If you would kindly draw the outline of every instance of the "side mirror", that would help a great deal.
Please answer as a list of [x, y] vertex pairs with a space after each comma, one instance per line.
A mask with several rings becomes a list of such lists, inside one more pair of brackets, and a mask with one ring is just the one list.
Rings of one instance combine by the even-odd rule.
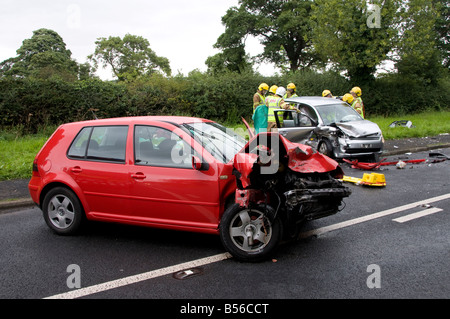
[[196, 156], [192, 156], [192, 168], [195, 170], [201, 171], [208, 170], [209, 166], [207, 163], [202, 163], [202, 161]]

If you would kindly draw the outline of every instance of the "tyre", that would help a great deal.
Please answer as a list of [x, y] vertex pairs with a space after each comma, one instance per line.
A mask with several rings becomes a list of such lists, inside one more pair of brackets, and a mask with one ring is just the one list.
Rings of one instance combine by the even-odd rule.
[[71, 235], [75, 234], [80, 230], [84, 217], [84, 211], [78, 197], [69, 189], [62, 187], [58, 187], [49, 191], [44, 198], [42, 209], [46, 224], [56, 233], [62, 235]]
[[237, 204], [234, 204], [225, 211], [219, 227], [221, 241], [225, 249], [238, 260], [245, 261], [260, 261], [266, 259], [275, 250], [282, 238], [282, 224], [280, 218], [275, 217], [275, 211], [270, 206], [262, 205], [252, 208], [247, 208], [241, 207]]
[[331, 145], [330, 141], [326, 140], [322, 140], [319, 145], [318, 149], [319, 153], [320, 153], [329, 157], [334, 158], [333, 153], [332, 145]]

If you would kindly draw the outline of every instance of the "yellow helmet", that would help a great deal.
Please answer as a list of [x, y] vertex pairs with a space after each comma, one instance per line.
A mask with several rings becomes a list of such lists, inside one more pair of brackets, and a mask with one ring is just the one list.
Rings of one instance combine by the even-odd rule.
[[261, 83], [258, 89], [261, 91], [262, 90], [267, 90], [265, 91], [269, 90], [269, 88], [268, 84], [264, 83]]
[[322, 97], [327, 97], [328, 95], [332, 95], [331, 91], [329, 90], [324, 90], [322, 93]]
[[354, 97], [349, 93], [348, 93], [344, 95], [342, 100], [345, 102], [349, 103], [347, 104], [352, 104], [353, 100], [354, 102]]
[[349, 92], [354, 93], [359, 97], [362, 95], [362, 92], [361, 88], [357, 87], [353, 87], [351, 91]]
[[269, 92], [275, 94], [276, 94], [276, 92], [278, 88], [278, 86], [274, 85], [270, 87]]
[[295, 91], [296, 89], [296, 87], [294, 83], [290, 83], [287, 85], [287, 89], [291, 89]]

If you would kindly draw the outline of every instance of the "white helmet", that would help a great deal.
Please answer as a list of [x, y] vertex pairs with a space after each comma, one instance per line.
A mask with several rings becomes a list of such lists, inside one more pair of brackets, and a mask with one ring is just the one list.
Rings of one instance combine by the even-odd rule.
[[286, 94], [286, 89], [283, 87], [278, 87], [278, 89], [276, 91], [276, 95], [278, 95], [282, 97]]

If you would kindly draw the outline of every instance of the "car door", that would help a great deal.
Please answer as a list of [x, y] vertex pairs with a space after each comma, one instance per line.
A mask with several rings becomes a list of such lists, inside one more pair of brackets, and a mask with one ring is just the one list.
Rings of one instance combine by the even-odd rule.
[[129, 192], [129, 183], [127, 166], [125, 162], [126, 150], [126, 142], [128, 134], [128, 126], [124, 125], [112, 125], [110, 126], [96, 126], [86, 127], [81, 130], [69, 148], [67, 155], [70, 160], [70, 166], [66, 167], [67, 172], [78, 185], [84, 196], [86, 203], [85, 207], [86, 213], [97, 218], [107, 218], [112, 215], [124, 215], [128, 210], [128, 203], [127, 196]]
[[211, 160], [206, 170], [201, 171], [192, 168], [192, 155], [202, 159], [201, 151], [195, 151], [194, 146], [198, 147], [188, 134], [165, 123], [134, 125], [134, 165], [130, 166], [132, 215], [138, 220], [157, 226], [183, 230], [210, 229], [212, 233], [217, 229], [220, 204], [217, 165]]
[[304, 112], [304, 108], [300, 104], [299, 108], [300, 112], [293, 110], [282, 110], [276, 111], [277, 115], [276, 115], [278, 131], [281, 135], [285, 137], [289, 140], [293, 142], [305, 144], [311, 144], [315, 139], [314, 129], [316, 128], [316, 123], [310, 115]]

